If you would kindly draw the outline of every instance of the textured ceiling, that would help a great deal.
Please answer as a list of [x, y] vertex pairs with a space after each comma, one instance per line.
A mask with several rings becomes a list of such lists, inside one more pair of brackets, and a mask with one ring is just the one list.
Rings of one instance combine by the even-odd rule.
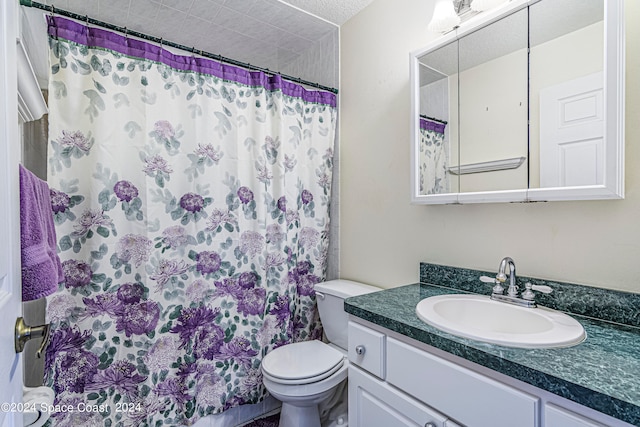
[[[309, 56], [311, 52], [328, 50], [324, 46], [334, 46], [336, 59], [338, 27], [374, 0], [367, 0], [248, 0], [38, 0], [42, 3], [99, 20], [208, 52], [224, 56], [272, 70], [277, 70], [286, 73], [288, 68]], [[311, 53], [322, 63], [329, 62], [324, 56]], [[42, 19], [38, 20], [29, 25], [42, 25]]]
[[287, 3], [317, 16], [337, 25], [341, 25], [347, 21], [371, 3], [374, 0], [286, 0], [285, 3]]
[[213, 53], [218, 54], [271, 69], [279, 69], [303, 53], [319, 40], [337, 29], [334, 25], [302, 12], [277, 0], [57, 0], [48, 0], [46, 4], [127, 28]]

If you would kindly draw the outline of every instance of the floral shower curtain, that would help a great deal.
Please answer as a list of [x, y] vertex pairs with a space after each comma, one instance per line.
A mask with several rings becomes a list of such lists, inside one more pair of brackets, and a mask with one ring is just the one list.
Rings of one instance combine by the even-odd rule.
[[420, 194], [437, 194], [450, 192], [447, 172], [448, 162], [448, 151], [445, 142], [445, 124], [433, 121], [420, 117]]
[[323, 279], [326, 266], [332, 155], [336, 115], [334, 94], [308, 90], [280, 79], [199, 58], [175, 55], [162, 48], [61, 18], [49, 17], [51, 73], [50, 83], [49, 176], [53, 210], [66, 282], [48, 301], [47, 317], [54, 327], [46, 356], [46, 375], [60, 405], [88, 405], [93, 410], [56, 412], [52, 425], [129, 426], [191, 425], [200, 417], [238, 405], [259, 402], [265, 395], [260, 370], [261, 358], [272, 349], [289, 342], [321, 337], [315, 306], [314, 284]]

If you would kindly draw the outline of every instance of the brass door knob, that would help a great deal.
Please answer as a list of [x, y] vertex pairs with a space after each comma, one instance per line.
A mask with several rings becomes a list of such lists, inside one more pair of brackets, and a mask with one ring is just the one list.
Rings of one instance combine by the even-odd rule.
[[23, 318], [19, 317], [16, 321], [15, 328], [15, 349], [16, 353], [22, 352], [27, 341], [37, 338], [43, 338], [40, 346], [36, 354], [38, 358], [41, 358], [44, 351], [49, 341], [50, 325], [48, 324], [33, 327], [26, 325]]

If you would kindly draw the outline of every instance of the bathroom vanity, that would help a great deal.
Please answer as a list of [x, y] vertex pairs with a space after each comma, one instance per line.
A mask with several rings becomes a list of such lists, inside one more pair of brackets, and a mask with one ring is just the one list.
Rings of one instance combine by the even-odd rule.
[[[430, 296], [464, 292], [488, 293], [487, 286], [476, 279], [486, 272], [426, 264], [421, 264], [421, 283], [387, 290], [345, 300], [345, 311], [350, 314], [349, 335], [349, 425], [361, 427], [415, 426], [440, 427], [473, 426], [535, 427], [640, 426], [640, 330], [637, 316], [640, 300], [638, 295], [560, 283], [548, 283], [557, 290], [554, 297], [546, 296], [542, 304], [566, 311], [568, 305], [586, 316], [569, 313], [585, 327], [587, 339], [576, 346], [551, 349], [529, 349], [505, 347], [459, 337], [441, 331], [420, 320], [414, 311], [418, 302]], [[583, 293], [583, 301], [565, 301]], [[594, 308], [596, 299], [602, 306]]]

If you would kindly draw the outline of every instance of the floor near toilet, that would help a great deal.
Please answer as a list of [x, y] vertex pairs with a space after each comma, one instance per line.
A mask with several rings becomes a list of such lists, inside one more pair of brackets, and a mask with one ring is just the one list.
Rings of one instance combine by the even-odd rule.
[[250, 423], [245, 425], [244, 427], [279, 427], [279, 421], [280, 413], [263, 418], [255, 420]]

